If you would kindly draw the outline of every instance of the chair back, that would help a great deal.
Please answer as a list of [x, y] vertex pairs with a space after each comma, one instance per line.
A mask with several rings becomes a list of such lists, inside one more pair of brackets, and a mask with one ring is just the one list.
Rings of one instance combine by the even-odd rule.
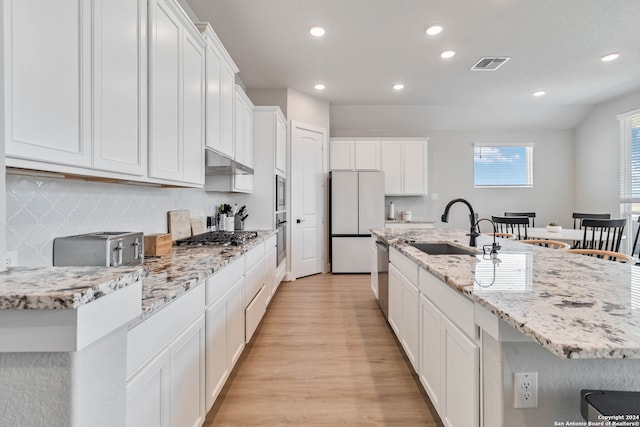
[[521, 217], [526, 217], [530, 219], [530, 221], [529, 226], [534, 227], [535, 227], [535, 221], [536, 213], [534, 212], [504, 212], [504, 216], [507, 217], [514, 217], [512, 216]]
[[587, 218], [594, 219], [610, 219], [612, 215], [608, 214], [599, 214], [579, 213], [572, 213], [573, 223], [573, 229], [582, 229], [582, 220]]
[[638, 224], [634, 238], [633, 247], [632, 246], [631, 256], [633, 256], [636, 252], [636, 250], [638, 243], [640, 232], [640, 216], [638, 216], [638, 220], [637, 220], [639, 224]]
[[629, 255], [613, 251], [600, 250], [594, 249], [568, 249], [567, 252], [569, 252], [583, 255], [595, 257], [603, 259], [625, 263], [629, 263], [633, 262], [633, 258]]
[[527, 230], [529, 225], [529, 217], [508, 217], [492, 216], [492, 220], [496, 226], [496, 232], [513, 234], [517, 240], [524, 239], [528, 238], [527, 234]]
[[620, 247], [624, 229], [626, 225], [626, 219], [596, 219], [586, 218], [582, 220], [582, 227], [584, 231], [581, 249], [594, 249], [618, 252]]
[[547, 239], [523, 239], [519, 242], [540, 246], [547, 247], [553, 249], [568, 249], [571, 247], [568, 243], [560, 241]]

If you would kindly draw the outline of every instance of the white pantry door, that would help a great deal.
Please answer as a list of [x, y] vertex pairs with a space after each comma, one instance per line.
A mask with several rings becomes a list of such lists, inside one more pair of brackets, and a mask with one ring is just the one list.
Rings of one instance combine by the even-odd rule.
[[291, 145], [291, 217], [291, 272], [294, 278], [320, 273], [323, 269], [324, 238], [325, 190], [326, 173], [324, 169], [324, 150], [328, 132], [324, 129], [292, 122]]

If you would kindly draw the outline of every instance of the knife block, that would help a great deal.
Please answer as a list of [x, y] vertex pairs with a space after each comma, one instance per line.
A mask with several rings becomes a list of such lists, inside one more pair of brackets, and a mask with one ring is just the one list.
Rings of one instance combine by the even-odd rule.
[[170, 253], [172, 248], [172, 239], [171, 234], [162, 233], [164, 234], [152, 234], [144, 236], [144, 256], [155, 256], [164, 255]]

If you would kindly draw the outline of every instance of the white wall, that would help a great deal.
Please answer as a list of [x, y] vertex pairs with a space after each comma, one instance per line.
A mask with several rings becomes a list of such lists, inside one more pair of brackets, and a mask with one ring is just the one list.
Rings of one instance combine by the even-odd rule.
[[287, 116], [287, 99], [288, 93], [287, 89], [277, 89], [273, 90], [267, 89], [254, 89], [248, 88], [246, 92], [248, 96], [254, 104], [256, 106], [279, 106], [286, 118]]
[[288, 120], [296, 121], [315, 126], [321, 127], [329, 131], [330, 127], [330, 104], [326, 101], [320, 99], [288, 88], [287, 93], [287, 111], [286, 115]]
[[208, 193], [200, 189], [164, 188], [58, 179], [8, 175], [6, 183], [7, 217], [6, 228], [8, 250], [18, 250], [18, 265], [23, 266], [48, 266], [52, 264], [52, 244], [55, 237], [98, 231], [141, 231], [146, 234], [167, 232], [167, 211], [188, 209], [192, 217], [212, 215], [219, 204], [226, 203], [242, 205], [248, 196], [228, 193]]
[[[6, 243], [6, 232], [5, 228], [6, 208], [5, 185], [5, 160], [4, 156], [5, 150], [5, 133], [4, 120], [5, 116], [4, 109], [4, 55], [0, 55], [0, 152], [2, 155], [0, 159], [0, 272], [6, 269], [5, 263]], [[0, 22], [4, 22], [3, 16], [4, 2], [0, 0]], [[0, 31], [0, 46], [4, 46], [3, 31]]]
[[[374, 124], [370, 122], [371, 130], [360, 129], [367, 119], [360, 117], [357, 129], [337, 129], [333, 123], [332, 137], [362, 136], [367, 137], [429, 137], [428, 147], [428, 197], [396, 197], [387, 199], [387, 204], [393, 200], [397, 210], [411, 210], [413, 217], [439, 220], [446, 204], [449, 200], [460, 197], [467, 199], [482, 218], [501, 214], [505, 211], [533, 211], [537, 212], [536, 225], [543, 226], [552, 220], [568, 227], [572, 225], [573, 193], [574, 184], [573, 165], [573, 136], [571, 130], [494, 130], [434, 130], [422, 129], [417, 121], [386, 123], [385, 129], [376, 129]], [[530, 189], [474, 189], [473, 184], [473, 142], [522, 143], [535, 143], [534, 154], [534, 187]], [[449, 226], [456, 228], [465, 228], [469, 227], [468, 212], [464, 206], [455, 206], [451, 212]], [[433, 193], [437, 194], [439, 200], [430, 200]], [[489, 231], [486, 224], [482, 224], [482, 231]]]
[[618, 217], [620, 212], [619, 199], [619, 123], [616, 116], [622, 113], [640, 108], [640, 90], [596, 106], [575, 129], [575, 204], [575, 211], [592, 212], [609, 212], [614, 217]]

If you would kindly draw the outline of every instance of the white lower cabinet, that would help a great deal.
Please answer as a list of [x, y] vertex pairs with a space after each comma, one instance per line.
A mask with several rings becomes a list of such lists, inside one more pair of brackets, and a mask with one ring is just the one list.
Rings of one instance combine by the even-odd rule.
[[473, 303], [447, 286], [422, 268], [420, 274], [420, 338], [420, 351], [419, 378], [444, 424], [451, 427], [479, 427], [479, 377], [480, 373], [479, 358], [479, 346], [474, 340]]
[[394, 265], [390, 264], [389, 266], [388, 279], [388, 321], [393, 331], [395, 332], [396, 336], [400, 336], [400, 330], [402, 326], [402, 322], [403, 318], [402, 314], [403, 292], [403, 279], [401, 274]]
[[183, 427], [197, 427], [203, 424], [206, 415], [205, 406], [205, 323], [204, 315], [202, 315], [168, 347], [170, 359], [171, 409], [171, 425]]
[[443, 316], [437, 308], [423, 295], [420, 295], [421, 347], [419, 377], [420, 381], [423, 386], [436, 410], [440, 411], [441, 404], [442, 376], [441, 368], [442, 362], [442, 344], [441, 340], [442, 320]]
[[205, 412], [205, 321], [203, 312], [204, 304], [204, 286], [193, 290], [150, 318], [130, 330], [127, 339], [127, 426], [199, 426], [204, 422]]
[[152, 360], [127, 383], [127, 404], [126, 427], [169, 427], [170, 390], [169, 361], [169, 352], [166, 348]]
[[[395, 264], [389, 264], [389, 296], [388, 319], [414, 369], [418, 372], [419, 336], [419, 291], [416, 285], [406, 276], [401, 271]], [[399, 266], [400, 268], [407, 267], [412, 271], [414, 266], [417, 274], [417, 264], [410, 263], [414, 265], [403, 266]]]
[[243, 304], [244, 282], [244, 256], [206, 280], [207, 307], [205, 315], [206, 319], [206, 407], [207, 411], [211, 408], [244, 348], [244, 309]]

